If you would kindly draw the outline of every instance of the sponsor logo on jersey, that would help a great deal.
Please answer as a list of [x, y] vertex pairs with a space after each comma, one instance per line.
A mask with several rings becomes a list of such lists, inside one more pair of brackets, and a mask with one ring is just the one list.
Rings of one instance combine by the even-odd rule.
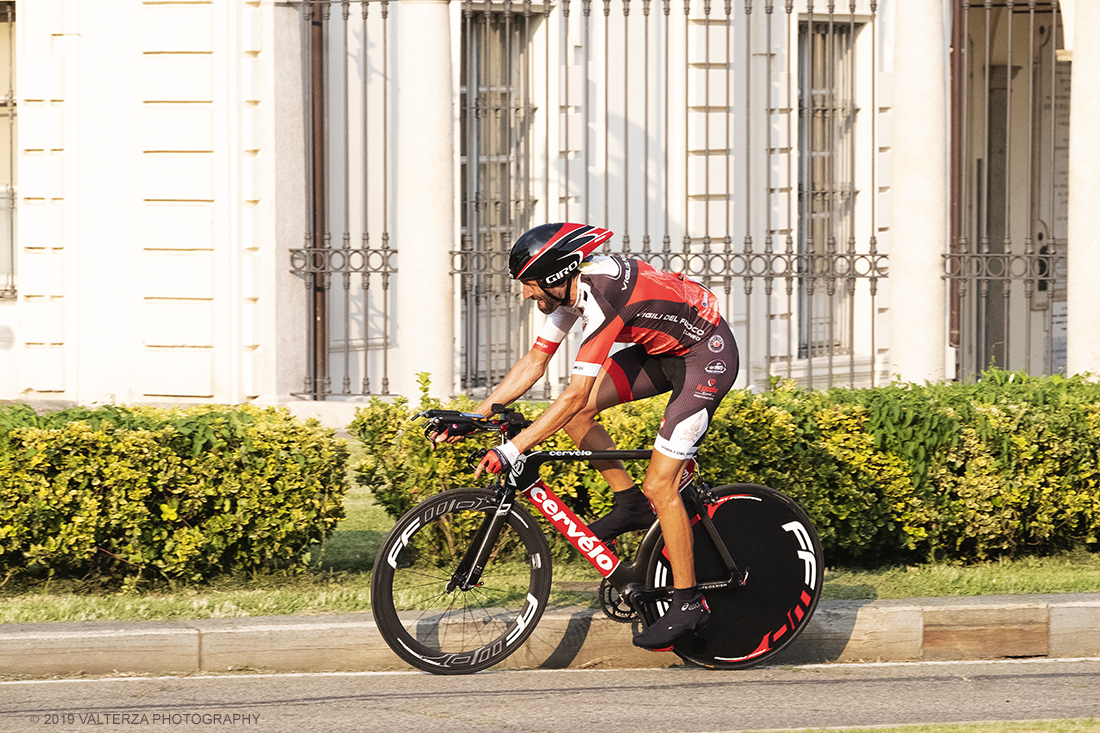
[[713, 400], [716, 394], [719, 390], [715, 385], [717, 380], [713, 379], [710, 379], [704, 384], [698, 384], [694, 393], [694, 396], [702, 399]]
[[726, 371], [726, 367], [724, 362], [720, 360], [715, 360], [706, 365], [705, 372], [709, 374], [724, 374]]
[[554, 354], [560, 345], [560, 342], [556, 342], [548, 341], [540, 336], [541, 337], [537, 337], [533, 345], [534, 349], [550, 354]]
[[[638, 318], [674, 323], [682, 327], [684, 331], [683, 335], [696, 341], [700, 341], [705, 333], [702, 328], [692, 323], [685, 318], [674, 313], [659, 313], [651, 311], [640, 313]], [[668, 329], [659, 329], [667, 331]]]
[[717, 353], [723, 350], [724, 346], [724, 340], [722, 336], [718, 335], [713, 335], [708, 342], [708, 347], [712, 352]]

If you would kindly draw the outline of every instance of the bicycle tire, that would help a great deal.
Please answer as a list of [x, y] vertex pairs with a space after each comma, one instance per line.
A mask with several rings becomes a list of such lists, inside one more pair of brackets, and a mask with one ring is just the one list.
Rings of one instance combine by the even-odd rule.
[[375, 561], [371, 586], [372, 612], [381, 636], [397, 655], [417, 669], [436, 674], [470, 674], [497, 664], [519, 648], [532, 633], [545, 608], [550, 589], [552, 572], [548, 544], [539, 526], [526, 510], [514, 504], [478, 585], [467, 591], [458, 588], [448, 591], [446, 587], [469, 544], [468, 539], [487, 514], [498, 509], [494, 491], [486, 489], [463, 488], [446, 491], [419, 504], [400, 518], [382, 545]]
[[[733, 484], [712, 489], [715, 501], [708, 505], [708, 513], [738, 567], [749, 574], [743, 585], [703, 591], [712, 614], [705, 628], [678, 640], [672, 650], [686, 662], [715, 669], [740, 669], [764, 663], [789, 645], [806, 627], [815, 610], [822, 591], [824, 565], [821, 544], [810, 519], [798, 504], [773, 488], [749, 484]], [[720, 579], [725, 568], [702, 524], [695, 520], [693, 530], [697, 583]], [[647, 580], [649, 587], [671, 586], [672, 576], [661, 538], [650, 559]], [[657, 603], [653, 610], [659, 616], [667, 611], [668, 603]]]

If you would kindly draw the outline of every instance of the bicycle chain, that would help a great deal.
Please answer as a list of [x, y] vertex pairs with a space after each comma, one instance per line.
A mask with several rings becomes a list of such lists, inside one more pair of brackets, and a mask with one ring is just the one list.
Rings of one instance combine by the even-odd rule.
[[609, 582], [605, 577], [599, 586], [599, 598], [602, 610], [608, 618], [618, 623], [630, 623], [636, 619], [635, 611]]

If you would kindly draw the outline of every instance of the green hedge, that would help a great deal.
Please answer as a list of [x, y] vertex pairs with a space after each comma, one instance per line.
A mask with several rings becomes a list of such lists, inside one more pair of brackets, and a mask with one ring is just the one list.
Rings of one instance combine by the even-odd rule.
[[[710, 483], [759, 482], [787, 492], [804, 506], [817, 526], [831, 564], [867, 565], [934, 559], [967, 561], [1053, 552], [1083, 545], [1095, 547], [1100, 523], [1100, 386], [1079, 378], [1041, 377], [993, 371], [974, 384], [895, 384], [878, 389], [809, 391], [784, 382], [762, 394], [734, 390], [724, 400], [699, 454], [704, 478]], [[390, 405], [375, 401], [359, 412], [350, 429], [363, 443], [367, 455], [356, 475], [395, 518], [432, 493], [472, 483], [464, 462], [470, 442], [431, 450], [419, 425], [409, 420], [417, 410], [440, 405], [425, 397], [415, 409], [402, 399]], [[584, 519], [595, 519], [610, 508], [610, 491], [594, 472], [577, 463], [544, 468], [544, 478]], [[621, 448], [651, 446], [663, 412], [664, 400], [657, 398], [609, 410], [600, 418]], [[546, 449], [569, 449], [571, 442], [561, 433], [539, 446]], [[533, 418], [546, 406], [526, 404], [521, 411]], [[473, 403], [461, 398], [445, 407], [468, 410]], [[627, 466], [640, 478], [646, 466], [635, 462]], [[552, 544], [559, 553], [567, 552], [564, 543]]]
[[313, 420], [302, 424], [284, 409], [247, 407], [176, 410], [106, 406], [95, 409], [76, 408], [40, 416], [24, 405], [0, 408], [0, 571], [7, 576], [50, 576], [58, 574], [114, 579], [156, 577], [200, 580], [220, 573], [299, 565], [311, 547], [329, 535], [342, 517], [348, 454], [345, 444]]

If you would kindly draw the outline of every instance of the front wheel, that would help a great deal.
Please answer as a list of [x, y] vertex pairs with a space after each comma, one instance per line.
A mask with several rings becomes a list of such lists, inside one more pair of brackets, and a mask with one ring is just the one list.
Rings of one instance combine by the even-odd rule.
[[453, 585], [452, 578], [483, 521], [498, 509], [495, 494], [491, 490], [467, 488], [447, 491], [422, 502], [398, 521], [380, 549], [375, 562], [371, 585], [372, 611], [381, 636], [398, 656], [421, 670], [438, 674], [461, 674], [477, 672], [498, 663], [520, 647], [533, 630], [545, 608], [551, 584], [551, 569], [548, 545], [538, 525], [524, 508], [514, 504], [477, 586], [465, 591]]
[[[706, 509], [738, 568], [747, 574], [744, 584], [703, 591], [712, 614], [705, 629], [682, 638], [672, 650], [686, 661], [710, 668], [739, 669], [762, 663], [786, 647], [803, 631], [815, 610], [822, 591], [824, 564], [822, 549], [817, 533], [805, 512], [792, 499], [768, 487], [749, 484], [733, 484], [712, 489], [715, 500]], [[697, 582], [701, 584], [722, 580], [727, 571], [704, 527], [697, 519], [692, 519]], [[662, 538], [651, 557], [647, 579], [650, 587], [671, 586], [672, 576]], [[669, 604], [659, 602], [654, 610], [660, 616], [666, 612]]]

